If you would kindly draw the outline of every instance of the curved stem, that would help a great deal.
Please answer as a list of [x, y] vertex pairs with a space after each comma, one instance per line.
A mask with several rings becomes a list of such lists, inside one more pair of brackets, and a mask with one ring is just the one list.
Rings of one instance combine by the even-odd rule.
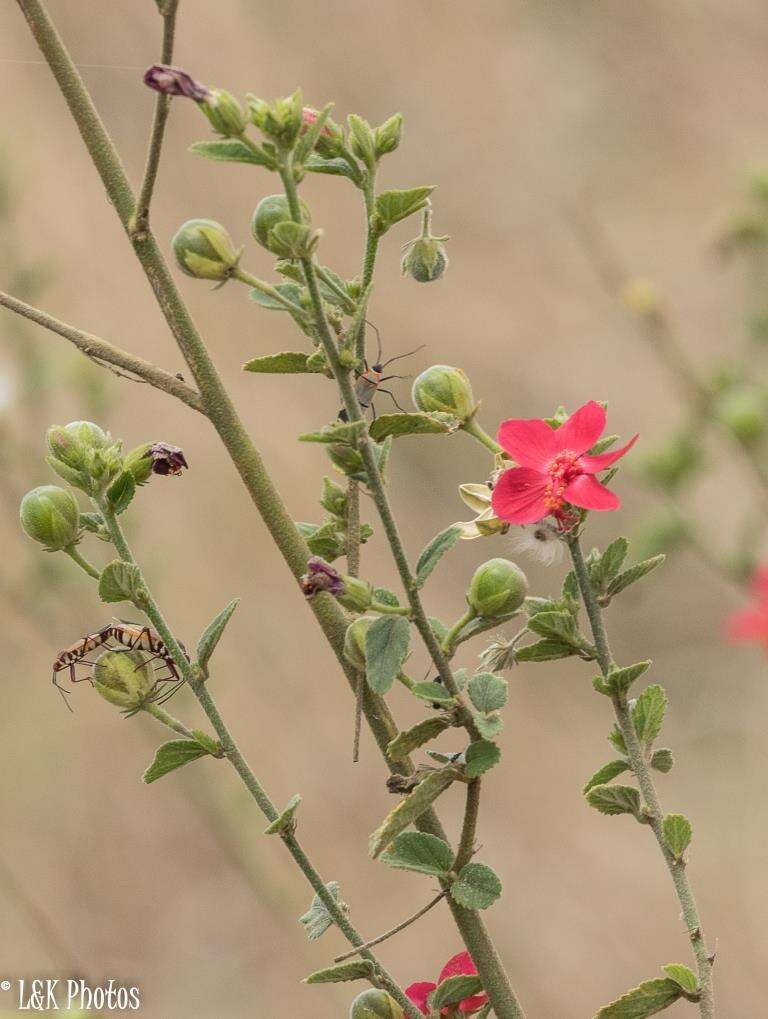
[[489, 435], [482, 428], [476, 420], [476, 415], [474, 415], [463, 425], [463, 430], [476, 439], [490, 450], [494, 455], [498, 453], [502, 452], [502, 447]]
[[[177, 668], [196, 698], [213, 727], [221, 743], [223, 754], [233, 767], [259, 808], [270, 823], [278, 818], [279, 812], [248, 764], [223, 719], [207, 685], [199, 677], [170, 629], [139, 568], [141, 582], [146, 591], [146, 613], [169, 652]], [[412, 1019], [420, 1019], [420, 1015], [396, 982], [370, 951], [364, 947], [364, 940], [347, 918], [346, 913], [327, 888], [321, 876], [315, 869], [292, 831], [286, 830], [280, 835], [289, 852], [341, 931], [353, 947], [360, 949], [360, 954], [375, 965], [377, 973], [377, 982], [386, 989]], [[121, 559], [138, 567], [117, 519], [104, 498], [96, 502]]]
[[100, 572], [87, 560], [78, 552], [75, 546], [71, 546], [63, 550], [86, 574], [94, 579], [99, 580], [100, 576]]
[[298, 310], [296, 305], [285, 297], [273, 286], [259, 279], [236, 265], [232, 270], [230, 277], [248, 285], [282, 305], [285, 309], [295, 315]]
[[[677, 860], [665, 844], [662, 828], [663, 814], [649, 763], [640, 745], [625, 694], [612, 698], [617, 723], [625, 742], [632, 769], [637, 779], [648, 812], [648, 822], [655, 836], [673, 881], [697, 964], [700, 992], [699, 1008], [702, 1019], [714, 1019], [715, 1010], [710, 959], [692, 890], [686, 874], [685, 863]], [[595, 644], [597, 661], [603, 675], [607, 678], [614, 664], [601, 609], [592, 588], [578, 537], [568, 541], [576, 577], [589, 620]]]
[[465, 625], [475, 618], [476, 614], [473, 609], [468, 608], [466, 612], [453, 624], [443, 639], [442, 644], [443, 649], [448, 657], [452, 657], [455, 651], [454, 642], [456, 638]]
[[360, 496], [358, 482], [349, 477], [347, 486], [346, 509], [346, 548], [347, 572], [350, 576], [358, 577], [360, 567]]
[[167, 727], [185, 737], [191, 739], [195, 739], [193, 733], [182, 723], [158, 705], [150, 702], [143, 706], [143, 710], [155, 718]]
[[459, 845], [454, 865], [454, 869], [458, 872], [469, 862], [475, 851], [474, 847], [479, 813], [481, 786], [481, 780], [477, 778], [468, 783], [465, 809]]
[[353, 949], [348, 952], [334, 958], [334, 963], [338, 964], [359, 954], [362, 947], [369, 948], [379, 944], [395, 935], [408, 927], [427, 913], [447, 895], [449, 890], [444, 888], [441, 892], [415, 913], [386, 932], [367, 942], [360, 948]]

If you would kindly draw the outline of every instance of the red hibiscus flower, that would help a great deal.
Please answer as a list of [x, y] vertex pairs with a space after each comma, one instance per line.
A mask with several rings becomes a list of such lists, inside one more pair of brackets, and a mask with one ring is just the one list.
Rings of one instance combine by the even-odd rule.
[[637, 434], [623, 448], [593, 456], [586, 455], [604, 431], [606, 420], [605, 410], [596, 402], [590, 401], [574, 413], [559, 428], [553, 429], [542, 419], [509, 419], [501, 424], [498, 433], [498, 442], [519, 465], [503, 472], [492, 493], [492, 507], [497, 517], [515, 524], [535, 523], [550, 514], [562, 523], [568, 519], [567, 504], [589, 510], [607, 511], [619, 509], [620, 499], [594, 477], [626, 454], [637, 439]]
[[754, 603], [752, 607], [732, 614], [726, 622], [726, 635], [732, 642], [758, 643], [768, 652], [768, 567], [763, 566], [757, 570], [751, 580], [751, 587]]
[[[477, 970], [469, 953], [464, 951], [451, 958], [444, 966], [439, 976], [437, 984], [432, 982], [421, 982], [415, 983], [408, 987], [405, 992], [407, 997], [421, 1010], [424, 1015], [429, 1015], [428, 999], [430, 994], [446, 979], [459, 975], [477, 975]], [[484, 993], [463, 999], [458, 1004], [458, 1010], [461, 1015], [472, 1015], [479, 1011], [487, 1002], [487, 996]], [[455, 1006], [442, 1009], [441, 1015], [449, 1015]]]

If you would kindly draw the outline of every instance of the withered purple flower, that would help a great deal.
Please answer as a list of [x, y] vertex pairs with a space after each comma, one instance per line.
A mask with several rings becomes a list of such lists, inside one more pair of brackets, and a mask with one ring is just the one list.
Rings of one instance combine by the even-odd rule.
[[168, 65], [154, 64], [146, 71], [143, 80], [147, 86], [165, 95], [172, 96], [182, 96], [190, 98], [199, 103], [207, 99], [212, 94], [208, 88], [195, 80], [186, 72], [182, 69]]
[[306, 597], [311, 599], [321, 592], [327, 592], [335, 596], [342, 594], [345, 589], [343, 577], [334, 568], [319, 557], [312, 557], [308, 562], [307, 573], [302, 576], [300, 584]]
[[161, 475], [179, 475], [188, 465], [183, 452], [180, 448], [163, 442], [158, 442], [149, 447], [148, 454], [152, 459], [152, 472]]

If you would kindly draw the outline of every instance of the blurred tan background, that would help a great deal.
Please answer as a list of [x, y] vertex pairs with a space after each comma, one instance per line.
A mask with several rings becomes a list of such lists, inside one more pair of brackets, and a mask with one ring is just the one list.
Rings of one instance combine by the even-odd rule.
[[[131, 445], [160, 438], [184, 447], [192, 469], [180, 480], [155, 479], [131, 508], [132, 538], [175, 630], [189, 645], [231, 596], [243, 599], [218, 654], [214, 682], [223, 712], [276, 802], [301, 791], [300, 836], [326, 878], [339, 880], [357, 926], [372, 937], [428, 900], [432, 883], [367, 860], [367, 835], [392, 806], [381, 759], [366, 735], [360, 764], [351, 766], [352, 706], [347, 687], [207, 422], [160, 393], [100, 373], [55, 337], [24, 329], [5, 312], [0, 318], [2, 398], [0, 704], [3, 720], [0, 977], [70, 974], [140, 984], [146, 1019], [187, 1015], [340, 1018], [354, 994], [353, 987], [306, 988], [298, 981], [342, 950], [335, 932], [310, 945], [297, 921], [312, 895], [226, 768], [204, 761], [147, 788], [138, 781], [163, 733], [147, 719], [125, 720], [82, 685], [69, 715], [49, 684], [53, 655], [110, 616], [88, 581], [23, 538], [16, 521], [18, 499], [28, 487], [55, 480], [42, 462], [44, 427], [89, 415]], [[724, 216], [741, 202], [744, 169], [768, 161], [765, 7], [755, 0], [618, 3], [404, 2], [182, 1], [176, 61], [206, 83], [272, 97], [302, 85], [308, 102], [361, 113], [376, 124], [398, 109], [406, 115], [405, 144], [383, 164], [384, 187], [437, 183], [435, 226], [452, 235], [450, 271], [441, 283], [422, 287], [399, 277], [399, 245], [416, 233], [416, 222], [399, 226], [384, 241], [372, 314], [390, 355], [427, 343], [408, 371], [441, 361], [469, 372], [489, 431], [502, 416], [538, 416], [594, 398], [610, 400], [610, 430], [659, 440], [681, 419], [675, 388], [601, 284], [564, 218], [563, 207], [587, 199], [632, 270], [654, 278], [674, 310], [686, 346], [701, 365], [743, 343], [744, 280], [713, 256], [713, 237]], [[591, 690], [591, 667], [568, 662], [522, 666], [511, 673], [502, 764], [488, 781], [480, 832], [484, 858], [503, 876], [505, 895], [486, 917], [531, 1019], [583, 1019], [669, 961], [691, 961], [671, 886], [652, 838], [625, 818], [604, 818], [584, 806], [580, 786], [609, 756], [610, 705]], [[665, 808], [686, 812], [694, 823], [691, 872], [706, 929], [719, 950], [715, 974], [723, 1019], [765, 1016], [766, 836], [765, 661], [757, 650], [728, 649], [721, 640], [722, 621], [742, 600], [686, 552], [610, 610], [614, 649], [623, 663], [651, 656], [672, 700], [662, 744], [674, 748], [678, 766], [659, 782]], [[176, 371], [184, 366], [15, 3], [0, 10], [3, 165], [11, 167], [15, 224], [2, 245], [2, 288], [29, 287], [45, 309]], [[241, 374], [244, 359], [296, 345], [288, 319], [257, 310], [235, 284], [216, 292], [182, 276], [179, 284], [296, 519], [320, 520], [316, 499], [327, 462], [318, 446], [298, 444], [294, 436], [335, 416], [333, 390], [314, 379], [268, 379]], [[159, 25], [152, 0], [52, 0], [50, 8], [136, 181], [140, 178], [152, 105], [140, 71], [157, 58]], [[277, 187], [263, 170], [196, 160], [185, 149], [208, 132], [192, 103], [174, 105], [153, 212], [154, 227], [164, 246], [181, 220], [206, 215], [228, 224], [251, 272], [268, 274], [269, 258], [248, 239], [248, 219], [257, 200]], [[403, 440], [393, 460], [391, 492], [411, 554], [448, 523], [466, 516], [455, 485], [482, 479], [486, 459], [463, 436]], [[349, 276], [357, 270], [362, 224], [355, 191], [341, 178], [309, 177], [303, 191], [325, 233], [322, 259]], [[460, 945], [444, 910], [435, 910], [416, 927], [381, 947], [381, 956], [403, 983], [433, 978]], [[728, 542], [755, 491], [714, 443], [713, 471], [694, 499], [712, 542]], [[427, 590], [430, 612], [455, 619], [473, 566], [510, 548], [499, 538], [464, 544], [445, 560]], [[590, 525], [596, 542], [633, 529], [657, 504], [626, 470], [619, 481], [625, 510]], [[369, 577], [396, 586], [378, 529], [363, 558]], [[565, 569], [524, 563], [536, 594], [555, 593]], [[397, 689], [391, 703], [402, 724], [420, 715]], [[460, 819], [460, 797], [447, 795], [440, 810], [453, 831]], [[174, 700], [175, 713], [194, 719], [190, 697]], [[480, 642], [465, 651], [461, 664], [473, 665]]]

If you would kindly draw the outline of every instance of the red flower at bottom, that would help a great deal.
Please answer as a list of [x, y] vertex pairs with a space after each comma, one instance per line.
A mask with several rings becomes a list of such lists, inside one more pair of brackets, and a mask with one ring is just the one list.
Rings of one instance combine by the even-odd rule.
[[728, 619], [726, 625], [726, 635], [732, 642], [758, 643], [768, 652], [768, 567], [764, 566], [758, 569], [753, 576], [750, 584], [754, 602], [753, 607], [734, 613]]
[[[407, 997], [421, 1010], [424, 1015], [429, 1015], [428, 998], [438, 985], [450, 977], [461, 975], [477, 975], [477, 970], [469, 953], [465, 951], [454, 956], [445, 964], [438, 978], [438, 983], [426, 982], [415, 983], [408, 987], [405, 992]], [[472, 1015], [479, 1011], [487, 1002], [487, 995], [483, 993], [462, 1000], [458, 1005], [459, 1012], [463, 1015]], [[447, 1016], [450, 1012], [450, 1008], [444, 1008], [440, 1014]]]
[[550, 515], [561, 521], [568, 518], [567, 503], [588, 510], [606, 511], [619, 509], [620, 499], [594, 477], [625, 455], [637, 439], [637, 434], [622, 448], [593, 456], [585, 455], [600, 437], [605, 427], [606, 415], [604, 408], [591, 400], [568, 418], [559, 428], [553, 429], [543, 419], [510, 419], [502, 423], [498, 432], [498, 442], [519, 465], [503, 472], [492, 493], [492, 506], [496, 517], [518, 525], [534, 523]]

